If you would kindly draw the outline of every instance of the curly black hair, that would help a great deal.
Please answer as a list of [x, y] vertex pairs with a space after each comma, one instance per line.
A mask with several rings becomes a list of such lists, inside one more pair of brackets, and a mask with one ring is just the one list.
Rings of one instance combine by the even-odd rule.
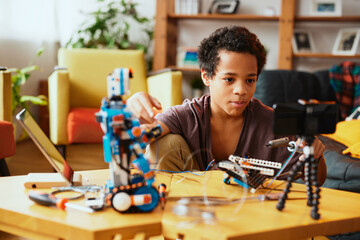
[[198, 59], [200, 64], [200, 68], [206, 72], [210, 78], [215, 74], [215, 71], [219, 63], [219, 51], [223, 50], [241, 53], [249, 53], [255, 56], [257, 60], [258, 70], [257, 74], [260, 74], [264, 65], [266, 61], [266, 55], [264, 47], [260, 41], [254, 33], [252, 33], [246, 28], [242, 26], [231, 26], [227, 27], [223, 27], [216, 30], [209, 37], [202, 40], [198, 49]]

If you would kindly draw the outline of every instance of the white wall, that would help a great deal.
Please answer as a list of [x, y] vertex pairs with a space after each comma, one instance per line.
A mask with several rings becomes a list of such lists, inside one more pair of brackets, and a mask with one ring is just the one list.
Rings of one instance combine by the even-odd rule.
[[[238, 20], [234, 21], [218, 20], [183, 20], [179, 22], [180, 32], [179, 45], [184, 46], [197, 46], [201, 40], [214, 30], [219, 27], [226, 25], [237, 24], [246, 26], [251, 31], [257, 34], [260, 40], [269, 51], [267, 56], [268, 60], [265, 69], [277, 69], [278, 43], [278, 25], [277, 21], [244, 21]], [[295, 22], [295, 28], [306, 29], [312, 33], [316, 52], [330, 53], [335, 42], [336, 36], [340, 28], [351, 27], [360, 27], [359, 23], [332, 23], [317, 22], [303, 23]], [[256, 14], [263, 15], [265, 10], [270, 7], [274, 9], [276, 15], [279, 15], [281, 10], [281, 0], [241, 0], [238, 14]], [[360, 0], [342, 0], [343, 16], [349, 16], [360, 15]], [[313, 70], [329, 66], [329, 62], [323, 59], [317, 59], [318, 62], [326, 62], [326, 64], [316, 64], [307, 58], [308, 63], [301, 61], [295, 64], [296, 69]], [[312, 0], [298, 0], [296, 11], [297, 16], [309, 16]], [[212, 0], [203, 0], [202, 8], [202, 12], [206, 13], [211, 5]]]
[[[40, 46], [45, 46], [45, 53], [35, 61], [41, 67], [41, 71], [34, 72], [28, 82], [22, 89], [24, 94], [36, 94], [38, 90], [38, 80], [47, 79], [56, 63], [58, 45], [64, 46], [72, 34], [85, 19], [84, 13], [96, 9], [96, 0], [0, 0], [0, 66], [15, 67], [22, 67], [27, 66]], [[236, 24], [244, 25], [257, 34], [261, 41], [269, 50], [266, 69], [276, 69], [277, 65], [278, 41], [278, 22], [229, 21], [217, 20], [208, 21], [200, 20], [195, 21], [189, 20], [184, 20], [179, 22], [180, 30], [178, 45], [183, 46], [197, 46], [201, 40], [217, 28], [225, 25]], [[338, 29], [344, 27], [360, 27], [358, 23], [326, 24], [322, 23], [306, 23], [296, 24], [296, 28], [310, 29], [313, 34], [316, 49], [320, 52], [330, 52], [334, 43]], [[241, 0], [238, 12], [244, 14], [262, 14], [267, 7], [272, 7], [275, 11], [276, 15], [280, 15], [281, 0]], [[345, 60], [307, 59], [295, 60], [296, 68], [302, 70], [312, 70], [328, 68], [333, 64]], [[132, 0], [138, 4], [138, 10], [142, 16], [154, 17], [156, 9], [156, 0]], [[360, 15], [360, 0], [343, 0], [343, 15]], [[312, 0], [298, 0], [297, 15], [309, 15], [309, 7]], [[203, 0], [202, 12], [207, 12], [212, 0]], [[185, 97], [191, 97], [189, 86], [184, 86], [183, 92]], [[184, 74], [187, 79], [191, 79], [191, 74]], [[138, 37], [134, 31], [134, 38]]]
[[[296, 23], [295, 29], [303, 29], [308, 31], [312, 36], [314, 43], [315, 48], [315, 52], [322, 53], [331, 53], [338, 33], [341, 28], [360, 28], [360, 22], [344, 22], [340, 23], [328, 22], [330, 23], [322, 22], [304, 22], [300, 23]], [[314, 71], [320, 69], [325, 69], [330, 67], [335, 64], [339, 64], [344, 61], [349, 60], [354, 61], [359, 60], [354, 58], [344, 59], [313, 59], [306, 58], [302, 59], [295, 59], [294, 64], [298, 70], [310, 71]], [[360, 16], [360, 0], [342, 0], [342, 16]], [[311, 16], [311, 10], [312, 0], [298, 0], [296, 11], [297, 16]], [[358, 49], [358, 53], [360, 53], [360, 46]]]
[[[0, 0], [0, 66], [6, 66], [9, 68], [22, 68], [28, 65], [33, 60], [37, 50], [42, 46], [46, 48], [41, 58], [36, 58], [34, 63], [38, 65], [41, 69], [40, 71], [34, 71], [28, 81], [22, 88], [22, 94], [36, 95], [38, 92], [38, 84], [40, 80], [47, 79], [52, 72], [57, 63], [57, 50], [59, 46], [64, 46], [72, 34], [76, 31], [86, 18], [85, 14], [97, 8], [97, 0]], [[154, 17], [156, 8], [156, 0], [135, 0], [132, 2], [137, 2], [140, 15], [152, 18]], [[131, 32], [130, 38], [138, 39], [138, 32]]]

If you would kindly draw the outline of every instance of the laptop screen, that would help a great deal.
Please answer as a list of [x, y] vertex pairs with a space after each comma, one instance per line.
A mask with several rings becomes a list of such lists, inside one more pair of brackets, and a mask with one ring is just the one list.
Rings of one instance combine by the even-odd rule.
[[36, 145], [55, 169], [64, 179], [69, 185], [72, 185], [74, 171], [72, 169], [52, 143], [32, 117], [24, 108], [22, 111], [17, 114], [16, 119], [19, 121], [21, 125], [27, 132]]

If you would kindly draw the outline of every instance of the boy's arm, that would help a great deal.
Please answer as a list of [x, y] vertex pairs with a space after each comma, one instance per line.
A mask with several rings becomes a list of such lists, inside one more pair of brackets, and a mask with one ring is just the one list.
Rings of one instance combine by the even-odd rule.
[[160, 121], [155, 120], [156, 122], [148, 124], [142, 124], [141, 127], [143, 129], [151, 129], [155, 127], [156, 127], [157, 124], [160, 124], [162, 130], [161, 135], [157, 138], [159, 138], [169, 133], [170, 131], [168, 127], [163, 123]]

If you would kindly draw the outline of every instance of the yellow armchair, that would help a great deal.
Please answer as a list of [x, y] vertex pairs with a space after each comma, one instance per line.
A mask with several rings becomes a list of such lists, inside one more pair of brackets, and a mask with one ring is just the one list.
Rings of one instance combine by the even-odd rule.
[[11, 77], [11, 72], [6, 71], [6, 67], [0, 67], [0, 176], [8, 176], [10, 175], [8, 167], [5, 158], [15, 155], [15, 144], [14, 131], [12, 123], [11, 124], [12, 119], [11, 98], [12, 98]]
[[12, 107], [11, 100], [12, 93], [11, 84], [12, 86], [11, 79], [11, 73], [7, 71], [6, 72], [6, 67], [0, 67], [0, 120], [10, 121], [11, 123], [12, 119], [12, 114], [11, 105]]
[[[139, 91], [145, 91], [157, 98], [161, 103], [164, 109], [182, 102], [182, 73], [179, 71], [170, 71], [147, 77], [145, 60], [143, 51], [137, 50], [121, 50], [99, 49], [68, 49], [60, 48], [58, 54], [58, 67], [48, 79], [49, 103], [50, 139], [56, 146], [63, 146], [69, 144], [67, 129], [68, 119], [68, 115], [72, 108], [100, 108], [102, 98], [107, 96], [107, 82], [106, 77], [116, 68], [131, 68], [133, 71], [133, 79], [130, 80], [130, 90], [132, 94]], [[65, 155], [65, 151], [61, 154]]]

